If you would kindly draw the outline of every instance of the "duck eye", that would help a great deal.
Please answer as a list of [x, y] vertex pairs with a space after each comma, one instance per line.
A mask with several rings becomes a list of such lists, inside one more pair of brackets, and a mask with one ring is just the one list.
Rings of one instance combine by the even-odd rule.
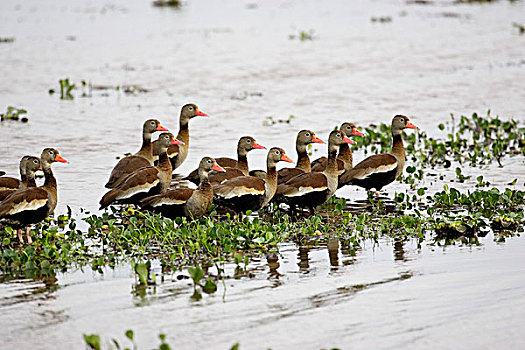
[[249, 143], [251, 143], [251, 140], [249, 139], [246, 141]]
[[310, 135], [310, 133], [306, 133], [305, 136], [309, 137]]
[[194, 108], [191, 106], [190, 106], [187, 108], [191, 111], [193, 111]]

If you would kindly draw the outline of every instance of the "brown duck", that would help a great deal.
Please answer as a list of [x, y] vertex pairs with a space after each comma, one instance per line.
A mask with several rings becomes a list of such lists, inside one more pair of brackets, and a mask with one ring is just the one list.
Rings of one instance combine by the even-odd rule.
[[[339, 152], [337, 157], [337, 161], [338, 169], [341, 173], [352, 168], [353, 166], [353, 156], [350, 147], [348, 143], [344, 143], [339, 146]], [[363, 133], [359, 131], [353, 123], [346, 122], [341, 125], [339, 130], [343, 132], [346, 137], [357, 136], [363, 136]], [[320, 157], [312, 162], [312, 171], [325, 171], [327, 164], [327, 157]]]
[[53, 212], [57, 203], [57, 183], [51, 168], [51, 164], [55, 162], [61, 162], [66, 163], [67, 161], [61, 157], [56, 149], [51, 148], [47, 148], [42, 151], [40, 162], [46, 179], [42, 187], [30, 187], [25, 189], [17, 190], [0, 203], [0, 222], [13, 228], [18, 230], [18, 238], [22, 244], [23, 240], [21, 229], [26, 227], [26, 235], [28, 243], [31, 243], [30, 230], [30, 225], [35, 224], [43, 220]]
[[12, 189], [0, 190], [0, 202], [13, 193], [17, 190], [32, 187], [36, 187], [35, 176], [36, 171], [41, 170], [41, 165], [39, 157], [28, 156], [24, 156], [20, 162], [20, 172], [22, 180], [18, 189]]
[[356, 185], [364, 188], [368, 191], [372, 188], [376, 188], [376, 196], [378, 196], [381, 188], [392, 182], [402, 173], [405, 162], [405, 152], [402, 137], [402, 131], [406, 128], [417, 129], [417, 127], [409, 121], [408, 117], [401, 115], [396, 115], [392, 121], [392, 128], [393, 146], [391, 152], [382, 154], [373, 155], [363, 160], [353, 168], [345, 172], [339, 179], [339, 187], [346, 185]]
[[200, 179], [198, 189], [181, 188], [170, 190], [165, 193], [145, 198], [141, 203], [142, 208], [154, 212], [160, 213], [164, 216], [169, 218], [184, 217], [198, 218], [209, 212], [213, 198], [213, 190], [208, 178], [210, 171], [213, 170], [220, 172], [226, 171], [217, 164], [213, 158], [205, 157], [200, 162], [198, 172]]
[[301, 174], [278, 186], [275, 198], [275, 202], [283, 202], [288, 204], [292, 207], [296, 206], [309, 208], [312, 213], [317, 206], [324, 203], [334, 194], [338, 187], [338, 173], [336, 156], [339, 146], [343, 143], [356, 143], [345, 136], [340, 130], [335, 130], [330, 133], [328, 143], [328, 165], [325, 171], [321, 172], [313, 172]]
[[166, 192], [170, 186], [172, 169], [170, 161], [167, 155], [168, 147], [176, 143], [175, 139], [171, 133], [162, 133], [159, 137], [157, 145], [159, 155], [159, 162], [157, 166], [152, 166], [141, 168], [130, 174], [114, 188], [107, 192], [100, 201], [100, 209], [105, 208], [113, 203], [127, 204], [138, 204], [140, 200], [146, 197]]
[[[29, 158], [37, 158], [31, 156], [25, 155], [27, 156], [22, 157], [19, 164], [20, 180], [12, 177], [0, 177], [0, 190], [4, 190], [21, 189], [27, 187], [28, 181], [26, 175], [27, 162]], [[32, 187], [36, 186], [36, 184], [33, 177]]]
[[[244, 136], [239, 139], [237, 146], [237, 153], [238, 159], [234, 167], [224, 166], [224, 172], [211, 172], [209, 176], [209, 180], [211, 184], [218, 184], [232, 178], [245, 175], [249, 175], [249, 170], [247, 158], [247, 153], [254, 149], [265, 149], [265, 147], [257, 143], [253, 137], [248, 136]], [[196, 169], [183, 179], [188, 180], [198, 185], [200, 180], [200, 177], [198, 171], [200, 169]]]
[[229, 208], [238, 213], [244, 212], [250, 210], [255, 211], [267, 205], [274, 195], [277, 187], [277, 177], [276, 164], [280, 161], [293, 162], [285, 153], [282, 148], [274, 147], [269, 150], [267, 158], [267, 171], [262, 177], [248, 176], [241, 176], [226, 181], [219, 185], [213, 185], [214, 195], [214, 201], [219, 205]]
[[313, 143], [324, 143], [324, 141], [317, 137], [312, 131], [308, 130], [302, 130], [297, 134], [296, 143], [296, 149], [298, 156], [297, 162], [295, 168], [283, 168], [278, 171], [278, 183], [284, 183], [294, 177], [300, 174], [305, 173], [309, 173], [311, 170], [311, 166], [310, 159], [307, 152], [307, 145]]
[[[199, 110], [195, 104], [186, 104], [181, 110], [179, 122], [179, 131], [176, 138], [184, 143], [180, 145], [178, 144], [171, 145], [168, 149], [167, 153], [172, 165], [173, 170], [177, 169], [184, 161], [188, 155], [189, 145], [189, 121], [193, 118], [197, 116], [208, 116], [207, 114]], [[156, 141], [155, 140], [153, 150], [154, 158], [158, 158], [158, 153], [155, 145]]]
[[128, 175], [138, 169], [143, 167], [152, 166], [154, 160], [151, 141], [152, 135], [155, 131], [169, 131], [162, 126], [158, 120], [154, 119], [148, 119], [143, 125], [142, 139], [143, 138], [142, 146], [138, 152], [131, 156], [124, 157], [116, 164], [111, 173], [108, 181], [105, 186], [107, 188], [113, 188]]

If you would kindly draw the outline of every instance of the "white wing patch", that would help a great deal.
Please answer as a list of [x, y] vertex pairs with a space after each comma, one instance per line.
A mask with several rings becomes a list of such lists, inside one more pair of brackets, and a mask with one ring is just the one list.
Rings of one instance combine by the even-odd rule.
[[373, 174], [382, 173], [386, 173], [392, 171], [396, 169], [398, 164], [396, 162], [386, 165], [382, 165], [376, 168], [373, 168], [367, 169], [367, 171], [359, 175], [354, 176], [353, 179], [364, 179], [368, 177]]
[[183, 200], [179, 200], [165, 197], [152, 204], [152, 207], [158, 207], [164, 205], [181, 205], [186, 203], [187, 202]]
[[245, 195], [264, 195], [265, 191], [258, 190], [254, 188], [248, 188], [240, 186], [238, 187], [234, 187], [228, 191], [220, 191], [223, 189], [219, 189], [215, 194], [223, 198], [227, 199], [235, 197], [239, 197]]
[[300, 186], [297, 190], [293, 192], [288, 194], [284, 194], [285, 196], [292, 197], [297, 196], [301, 196], [308, 193], [312, 192], [323, 191], [327, 189], [329, 187], [325, 186], [319, 187], [303, 186]]
[[157, 185], [160, 181], [161, 180], [157, 179], [152, 183], [147, 183], [143, 185], [133, 187], [123, 192], [116, 197], [117, 200], [129, 198], [135, 195], [136, 194], [144, 192], [149, 192], [149, 190]]
[[25, 201], [25, 200], [19, 203], [15, 206], [8, 212], [6, 213], [9, 215], [13, 215], [23, 211], [28, 211], [35, 210], [39, 209], [43, 207], [47, 204], [48, 199], [36, 199], [29, 202]]

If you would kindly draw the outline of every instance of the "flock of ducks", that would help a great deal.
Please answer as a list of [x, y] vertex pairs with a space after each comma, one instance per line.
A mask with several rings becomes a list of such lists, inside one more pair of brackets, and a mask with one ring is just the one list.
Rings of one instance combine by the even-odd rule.
[[[218, 206], [240, 213], [259, 210], [272, 201], [287, 204], [292, 208], [308, 208], [312, 213], [318, 205], [325, 203], [341, 186], [356, 185], [369, 190], [373, 188], [377, 191], [397, 178], [404, 168], [405, 154], [401, 131], [406, 128], [418, 129], [406, 116], [396, 115], [392, 121], [393, 148], [391, 152], [369, 156], [355, 166], [349, 144], [355, 143], [350, 137], [363, 135], [353, 123], [344, 122], [339, 129], [331, 132], [328, 137], [328, 155], [310, 162], [306, 147], [311, 143], [326, 143], [309, 130], [300, 130], [296, 139], [297, 162], [295, 167], [276, 170], [277, 162], [293, 162], [280, 147], [271, 147], [267, 153], [266, 170], [249, 170], [247, 156], [252, 149], [267, 149], [250, 136], [244, 136], [239, 139], [237, 147], [237, 159], [202, 157], [199, 167], [183, 178], [196, 184], [197, 189], [183, 188], [170, 189], [172, 174], [187, 158], [189, 146], [189, 121], [196, 116], [208, 116], [193, 104], [187, 104], [181, 108], [178, 135], [174, 136], [155, 119], [149, 119], [143, 124], [142, 146], [137, 153], [123, 158], [115, 165], [105, 186], [108, 190], [99, 202], [101, 210], [113, 204], [134, 204], [145, 210], [160, 213], [168, 218], [183, 217], [198, 218], [208, 213], [213, 202]], [[0, 223], [16, 229], [19, 240], [23, 243], [22, 231], [25, 227], [27, 242], [31, 244], [30, 227], [53, 213], [57, 203], [57, 183], [50, 166], [55, 162], [66, 162], [55, 148], [45, 148], [40, 157], [24, 156], [20, 161], [20, 180], [0, 175]], [[37, 187], [35, 181], [35, 172], [42, 169], [45, 178], [44, 185]], [[152, 142], [152, 134], [158, 131], [162, 132], [156, 141]]]

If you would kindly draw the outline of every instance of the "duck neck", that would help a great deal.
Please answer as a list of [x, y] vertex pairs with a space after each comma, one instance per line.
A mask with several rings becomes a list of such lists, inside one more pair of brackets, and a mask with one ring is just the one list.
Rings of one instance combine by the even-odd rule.
[[247, 159], [247, 154], [244, 152], [242, 152], [238, 151], [238, 159], [236, 167], [239, 170], [245, 175], [249, 175], [249, 171]]
[[34, 172], [30, 172], [26, 177], [26, 179], [24, 183], [23, 183], [26, 188], [32, 187], [36, 187], [35, 174]]
[[311, 163], [306, 149], [306, 145], [296, 145], [296, 149], [298, 156], [296, 167], [297, 168], [307, 173], [311, 171]]
[[329, 145], [328, 160], [327, 166], [325, 172], [325, 173], [330, 174], [337, 174], [338, 169], [337, 160], [337, 148], [330, 146]]
[[405, 162], [405, 152], [401, 133], [400, 131], [392, 132], [393, 136], [393, 145], [391, 153], [400, 161], [403, 163]]
[[57, 186], [57, 183], [51, 168], [51, 164], [46, 162], [45, 161], [42, 165], [43, 170], [44, 174], [45, 180], [43, 187], [50, 189], [52, 189], [52, 188], [56, 190]]
[[183, 148], [189, 146], [189, 121], [185, 119], [181, 118], [179, 127], [179, 131], [176, 138], [181, 141], [185, 143], [183, 144], [178, 146]]
[[141, 149], [135, 154], [144, 158], [153, 160], [152, 151], [152, 145], [151, 141], [152, 137], [152, 133], [147, 132], [143, 132], [143, 139]]
[[267, 165], [267, 172], [266, 181], [267, 185], [273, 186], [276, 187], [277, 185], [277, 180], [278, 176], [275, 162], [268, 160]]
[[345, 143], [344, 143], [339, 146], [339, 151], [338, 158], [342, 160], [344, 162], [345, 166], [345, 170], [351, 169], [353, 166], [353, 157], [349, 144]]
[[209, 171], [207, 171], [203, 169], [200, 169], [198, 170], [200, 182], [198, 187], [197, 188], [198, 191], [205, 191], [212, 190], [212, 187], [209, 181]]
[[171, 163], [167, 154], [167, 148], [165, 147], [159, 147], [159, 159], [158, 168], [164, 171], [170, 172], [170, 174], [172, 170], [172, 166]]

